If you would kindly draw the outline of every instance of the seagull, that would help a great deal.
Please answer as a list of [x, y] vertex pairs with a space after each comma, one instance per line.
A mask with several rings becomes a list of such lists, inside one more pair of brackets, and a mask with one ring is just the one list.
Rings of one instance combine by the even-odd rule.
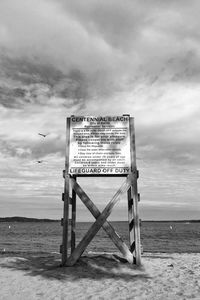
[[170, 224], [170, 228], [172, 231], [173, 228]]
[[42, 163], [44, 161], [42, 160], [38, 160], [37, 163]]
[[48, 134], [45, 134], [39, 133], [37, 134], [45, 138]]

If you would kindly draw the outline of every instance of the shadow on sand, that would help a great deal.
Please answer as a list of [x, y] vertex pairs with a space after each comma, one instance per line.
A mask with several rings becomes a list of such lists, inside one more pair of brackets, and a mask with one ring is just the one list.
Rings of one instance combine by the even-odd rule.
[[24, 276], [37, 276], [39, 275], [45, 278], [50, 280], [52, 279], [73, 281], [80, 280], [84, 278], [89, 279], [99, 280], [108, 278], [119, 279], [126, 281], [144, 280], [150, 278], [145, 272], [144, 268], [131, 265], [126, 262], [122, 260], [118, 256], [114, 255], [110, 255], [105, 254], [89, 256], [82, 256], [76, 264], [72, 267], [60, 267], [61, 261], [60, 255], [56, 254], [43, 254], [37, 255], [29, 254], [24, 254], [19, 257], [6, 258], [0, 263], [0, 267], [15, 270], [19, 270], [24, 271]]

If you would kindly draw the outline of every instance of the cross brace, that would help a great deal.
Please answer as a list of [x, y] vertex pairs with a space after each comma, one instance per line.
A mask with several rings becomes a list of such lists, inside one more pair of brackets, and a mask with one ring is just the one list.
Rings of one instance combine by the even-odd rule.
[[114, 243], [122, 253], [129, 263], [133, 263], [133, 255], [131, 252], [135, 251], [132, 248], [130, 252], [130, 250], [120, 237], [109, 222], [106, 220], [110, 214], [114, 206], [119, 200], [122, 194], [128, 190], [131, 186], [134, 178], [134, 174], [129, 174], [125, 181], [120, 188], [115, 194], [105, 208], [101, 214], [98, 209], [95, 205], [90, 199], [80, 186], [72, 177], [71, 180], [72, 189], [74, 190], [81, 200], [96, 219], [96, 220], [89, 229], [86, 234], [77, 246], [73, 251], [67, 260], [66, 265], [70, 266], [74, 265], [94, 237], [101, 227], [105, 230]]

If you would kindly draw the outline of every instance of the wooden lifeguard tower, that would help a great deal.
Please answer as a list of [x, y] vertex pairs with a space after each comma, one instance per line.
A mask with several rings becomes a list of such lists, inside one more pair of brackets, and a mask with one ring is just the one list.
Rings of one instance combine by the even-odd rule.
[[[72, 116], [67, 119], [66, 127], [67, 135], [65, 168], [63, 175], [65, 182], [62, 198], [64, 202], [63, 218], [61, 222], [63, 229], [63, 237], [60, 249], [62, 256], [62, 266], [73, 266], [80, 257], [86, 248], [100, 229], [102, 227], [129, 263], [139, 265], [141, 264], [140, 229], [138, 209], [139, 194], [137, 188], [138, 171], [136, 165], [134, 118], [126, 114], [121, 116], [108, 116], [104, 117], [82, 116]], [[77, 177], [90, 177], [95, 176], [124, 177], [125, 181], [117, 191], [101, 213], [100, 211], [77, 182]], [[113, 227], [107, 220], [114, 206], [120, 199], [122, 193], [127, 193], [127, 200], [129, 231], [129, 247], [125, 244]], [[77, 246], [76, 244], [76, 194], [95, 218], [96, 220], [89, 229]], [[71, 215], [69, 219], [69, 211]]]

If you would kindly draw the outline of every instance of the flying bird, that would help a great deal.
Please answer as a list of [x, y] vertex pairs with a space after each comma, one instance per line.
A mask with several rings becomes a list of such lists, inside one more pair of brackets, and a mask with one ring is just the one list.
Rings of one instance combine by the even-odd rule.
[[39, 133], [37, 134], [45, 138], [48, 134]]
[[38, 160], [37, 163], [42, 163], [44, 161], [42, 160]]

